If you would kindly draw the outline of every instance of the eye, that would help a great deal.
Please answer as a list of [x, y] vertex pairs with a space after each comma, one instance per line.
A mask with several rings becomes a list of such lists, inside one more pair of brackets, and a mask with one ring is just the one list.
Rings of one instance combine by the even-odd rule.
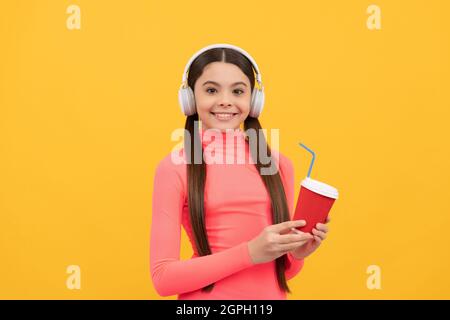
[[234, 90], [235, 94], [237, 92], [241, 92], [237, 95], [240, 95], [244, 93], [244, 91], [240, 89], [238, 89]]
[[213, 90], [216, 91], [216, 89], [211, 87], [210, 87], [206, 89], [206, 92], [211, 93], [213, 93], [209, 90]]

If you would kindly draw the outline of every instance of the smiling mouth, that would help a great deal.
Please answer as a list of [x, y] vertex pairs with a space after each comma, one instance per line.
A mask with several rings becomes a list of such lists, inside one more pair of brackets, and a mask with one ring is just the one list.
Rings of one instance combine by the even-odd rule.
[[234, 118], [235, 116], [239, 114], [239, 113], [221, 112], [209, 112], [218, 120], [223, 121], [227, 121]]

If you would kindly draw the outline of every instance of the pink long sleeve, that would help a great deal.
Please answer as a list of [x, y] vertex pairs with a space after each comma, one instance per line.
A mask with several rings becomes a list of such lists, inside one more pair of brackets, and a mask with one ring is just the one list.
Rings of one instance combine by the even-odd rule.
[[183, 261], [180, 260], [180, 244], [182, 207], [186, 196], [182, 183], [182, 179], [169, 163], [170, 158], [166, 158], [157, 167], [154, 180], [153, 199], [153, 208], [150, 255], [151, 265], [151, 273], [155, 289], [161, 296], [167, 296], [195, 290], [226, 277], [238, 271], [253, 265], [248, 251], [247, 242], [243, 242], [236, 246], [220, 252]]
[[[157, 292], [163, 296], [178, 294], [178, 299], [286, 299], [286, 293], [279, 288], [275, 270], [275, 261], [259, 264], [253, 264], [247, 246], [248, 242], [259, 234], [265, 226], [272, 224], [270, 197], [258, 171], [254, 164], [207, 164], [207, 171], [204, 194], [205, 225], [212, 254], [200, 257], [197, 252], [187, 202], [187, 186], [186, 163], [175, 164], [169, 153], [158, 165], [155, 172], [152, 205], [152, 218], [150, 252], [150, 265], [152, 281]], [[294, 202], [294, 169], [290, 160], [278, 152], [274, 157], [279, 161], [282, 181], [286, 193], [290, 214], [292, 218]], [[181, 227], [184, 227], [192, 246], [194, 253], [190, 259], [180, 260]], [[293, 277], [303, 268], [303, 259], [297, 260], [289, 254], [285, 273], [288, 280]], [[223, 156], [230, 155], [232, 147], [225, 147], [214, 150]], [[204, 292], [200, 290], [211, 283], [215, 285], [211, 292]], [[249, 144], [245, 144], [245, 155], [249, 156]], [[244, 139], [242, 132], [237, 138]], [[178, 155], [185, 156], [182, 150]]]

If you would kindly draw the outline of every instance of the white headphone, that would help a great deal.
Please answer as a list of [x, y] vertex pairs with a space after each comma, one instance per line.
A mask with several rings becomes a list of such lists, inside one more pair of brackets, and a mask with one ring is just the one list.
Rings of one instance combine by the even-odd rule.
[[208, 50], [214, 48], [228, 48], [236, 50], [246, 56], [251, 62], [256, 73], [256, 80], [259, 86], [259, 88], [254, 87], [252, 93], [249, 116], [256, 118], [261, 114], [264, 104], [265, 97], [261, 80], [261, 75], [258, 67], [254, 59], [243, 49], [230, 44], [220, 43], [222, 44], [215, 44], [207, 46], [201, 49], [192, 56], [186, 65], [184, 71], [182, 78], [182, 83], [178, 93], [179, 102], [184, 115], [189, 116], [195, 114], [196, 112], [195, 100], [193, 90], [188, 86], [187, 79], [187, 73], [192, 63], [199, 55]]

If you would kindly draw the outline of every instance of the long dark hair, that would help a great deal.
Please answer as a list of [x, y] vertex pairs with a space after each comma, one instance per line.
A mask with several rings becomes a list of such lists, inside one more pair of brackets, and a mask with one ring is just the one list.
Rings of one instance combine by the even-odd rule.
[[[195, 242], [198, 254], [201, 256], [212, 254], [209, 243], [206, 230], [204, 204], [204, 191], [206, 176], [206, 165], [203, 159], [203, 150], [198, 130], [194, 130], [194, 126], [198, 124], [198, 114], [187, 116], [185, 128], [193, 139], [189, 145], [185, 135], [184, 144], [186, 154], [188, 158], [187, 165], [188, 203], [190, 217], [190, 221], [194, 232]], [[270, 167], [272, 163], [264, 164], [261, 163], [258, 149], [260, 145], [259, 139], [263, 140], [261, 145], [266, 146], [266, 155], [271, 157], [270, 147], [268, 146], [264, 135], [259, 134], [261, 127], [260, 122], [255, 118], [248, 116], [244, 122], [244, 130], [253, 129], [256, 133], [257, 142], [250, 144], [250, 149], [252, 157], [270, 196], [272, 207], [272, 219], [274, 224], [284, 222], [290, 219], [285, 192], [278, 169], [273, 175], [261, 175], [261, 168], [266, 167]], [[203, 53], [194, 60], [190, 67], [188, 75], [188, 85], [194, 90], [195, 83], [202, 73], [205, 66], [212, 62], [221, 61], [234, 64], [240, 68], [250, 81], [252, 91], [255, 85], [255, 77], [253, 71], [251, 62], [246, 57], [236, 50], [225, 48], [213, 48]], [[282, 255], [276, 259], [276, 270], [279, 287], [286, 292], [291, 292], [288, 286], [285, 275], [286, 261], [286, 255]], [[194, 153], [201, 154], [201, 163], [194, 163]], [[210, 292], [214, 286], [214, 282], [201, 289], [205, 292]]]

